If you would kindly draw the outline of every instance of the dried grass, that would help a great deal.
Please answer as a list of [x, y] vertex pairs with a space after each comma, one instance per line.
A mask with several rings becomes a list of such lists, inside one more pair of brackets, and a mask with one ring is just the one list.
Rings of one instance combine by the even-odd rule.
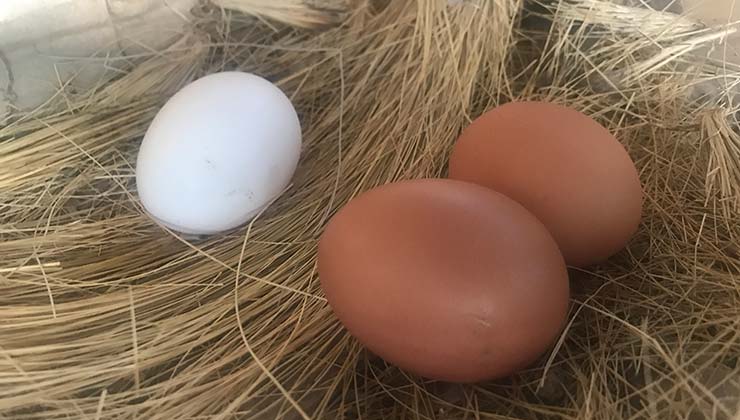
[[[195, 31], [109, 85], [3, 122], [0, 132], [0, 419], [87, 419], [363, 418], [456, 419], [725, 419], [738, 418], [740, 334], [740, 157], [735, 106], [729, 93], [740, 73], [700, 58], [703, 49], [732, 28], [708, 29], [668, 14], [620, 6], [617, 13], [599, 13], [609, 3], [595, 0], [549, 2], [537, 10], [553, 24], [540, 25], [536, 16], [519, 21], [520, 0], [494, 0], [447, 7], [443, 1], [352, 3], [339, 26], [309, 31], [206, 8]], [[507, 380], [474, 385], [448, 385], [411, 377], [364, 352], [338, 325], [320, 291], [315, 270], [315, 243], [330, 214], [360, 191], [398, 179], [444, 175], [447, 153], [458, 132], [475, 116], [500, 102], [528, 98], [562, 102], [594, 116], [618, 136], [637, 163], [646, 193], [644, 223], [628, 249], [600, 267], [572, 272], [573, 304], [569, 324], [555, 350], [534, 367]], [[192, 239], [164, 230], [143, 214], [135, 192], [133, 164], [139, 141], [153, 115], [171, 93], [195, 76], [227, 68], [252, 71], [276, 81], [295, 101], [305, 132], [303, 159], [291, 189], [254, 223], [224, 235]], [[275, 17], [276, 8], [255, 14], [304, 26], [293, 13]], [[253, 8], [265, 3], [244, 1]]]

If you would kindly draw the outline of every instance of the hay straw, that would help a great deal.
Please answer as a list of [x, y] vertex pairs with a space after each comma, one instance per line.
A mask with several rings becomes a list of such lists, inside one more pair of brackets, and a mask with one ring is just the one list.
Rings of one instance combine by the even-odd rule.
[[[739, 75], [700, 56], [701, 47], [666, 56], [655, 66], [656, 55], [687, 45], [710, 47], [717, 31], [662, 13], [621, 6], [619, 15], [592, 13], [604, 0], [546, 3], [547, 26], [520, 26], [518, 0], [496, 0], [447, 5], [447, 1], [355, 2], [339, 24], [320, 31], [302, 31], [264, 21], [276, 10], [256, 2], [242, 2], [258, 19], [206, 10], [193, 32], [167, 50], [145, 59], [126, 75], [83, 96], [4, 121], [0, 133], [0, 418], [29, 419], [82, 418], [93, 419], [359, 418], [366, 419], [639, 419], [729, 419], [737, 415], [740, 390], [740, 283], [738, 136], [729, 88]], [[448, 152], [457, 134], [472, 118], [496, 104], [515, 99], [543, 99], [567, 104], [595, 117], [617, 135], [637, 163], [646, 194], [644, 224], [627, 249], [602, 266], [572, 271], [573, 306], [569, 323], [554, 351], [529, 369], [509, 379], [474, 385], [450, 385], [411, 377], [365, 352], [336, 322], [318, 286], [315, 264], [316, 241], [329, 216], [358, 192], [393, 180], [444, 175]], [[223, 235], [192, 239], [163, 229], [144, 214], [136, 198], [133, 164], [140, 139], [157, 110], [175, 90], [197, 76], [223, 69], [243, 69], [269, 77], [289, 94], [300, 112], [305, 137], [302, 161], [292, 187], [254, 223]], [[696, 88], [719, 80], [726, 82], [718, 93]]]
[[213, 0], [214, 4], [226, 9], [236, 10], [246, 14], [280, 22], [299, 27], [311, 28], [340, 23], [349, 8], [348, 0], [283, 0], [266, 2], [258, 0]]

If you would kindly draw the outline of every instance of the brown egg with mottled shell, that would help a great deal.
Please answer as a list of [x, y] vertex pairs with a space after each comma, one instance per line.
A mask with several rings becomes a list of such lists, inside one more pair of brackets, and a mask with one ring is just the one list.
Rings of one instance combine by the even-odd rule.
[[352, 200], [332, 218], [320, 240], [318, 262], [321, 285], [334, 312], [351, 334], [373, 352], [407, 371], [429, 378], [458, 382], [474, 382], [509, 375], [537, 360], [556, 340], [565, 322], [569, 297], [568, 277], [564, 262], [555, 242], [541, 222], [513, 200], [481, 186], [453, 180], [425, 179], [389, 184], [369, 191]]
[[546, 102], [512, 102], [486, 112], [471, 123], [463, 132], [455, 145], [450, 159], [449, 177], [486, 186], [517, 201], [540, 219], [549, 230], [561, 249], [567, 263], [576, 266], [585, 266], [603, 261], [624, 248], [637, 229], [640, 222], [642, 209], [642, 190], [637, 170], [626, 150], [608, 130], [586, 115], [570, 108]]

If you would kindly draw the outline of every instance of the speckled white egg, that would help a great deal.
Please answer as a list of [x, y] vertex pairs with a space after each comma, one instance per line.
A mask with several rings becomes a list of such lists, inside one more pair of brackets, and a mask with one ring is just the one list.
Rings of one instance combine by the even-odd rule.
[[136, 176], [138, 192], [142, 203], [148, 213], [164, 225], [179, 232], [191, 234], [212, 234], [242, 225], [254, 217], [284, 191], [291, 180], [299, 159], [301, 147], [301, 128], [295, 109], [284, 93], [269, 81], [255, 75], [241, 72], [223, 72], [206, 76], [191, 83], [175, 94], [156, 115], [145, 135], [137, 157]]

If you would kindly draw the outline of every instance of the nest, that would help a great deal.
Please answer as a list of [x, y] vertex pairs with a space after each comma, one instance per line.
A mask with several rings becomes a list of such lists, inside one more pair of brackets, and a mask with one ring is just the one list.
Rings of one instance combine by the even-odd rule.
[[[370, 1], [322, 4], [283, 0], [268, 7], [257, 1], [238, 1], [245, 15], [205, 5], [193, 27], [167, 50], [128, 60], [133, 63], [125, 75], [85, 93], [63, 92], [41, 109], [15, 115], [0, 126], [0, 418], [27, 419], [222, 419], [241, 418], [392, 419], [639, 419], [730, 419], [737, 414], [740, 391], [740, 144], [731, 89], [740, 79], [740, 69], [704, 57], [732, 28], [708, 28], [673, 14], [604, 1], [577, 0], [524, 5], [519, 0], [390, 2]], [[413, 377], [366, 352], [339, 326], [319, 288], [315, 266], [316, 241], [331, 214], [359, 192], [399, 179], [443, 176], [450, 147], [463, 127], [483, 111], [501, 103], [524, 98], [563, 103], [595, 117], [621, 140], [637, 164], [645, 192], [644, 221], [629, 247], [603, 265], [571, 272], [572, 306], [567, 326], [553, 350], [535, 365], [508, 379], [472, 385], [452, 385]], [[157, 110], [179, 88], [196, 77], [225, 69], [240, 69], [266, 76], [287, 92], [298, 109], [304, 130], [304, 151], [292, 188], [253, 223], [222, 235], [187, 239], [156, 224], [143, 211], [136, 194], [133, 165], [140, 140]]]

